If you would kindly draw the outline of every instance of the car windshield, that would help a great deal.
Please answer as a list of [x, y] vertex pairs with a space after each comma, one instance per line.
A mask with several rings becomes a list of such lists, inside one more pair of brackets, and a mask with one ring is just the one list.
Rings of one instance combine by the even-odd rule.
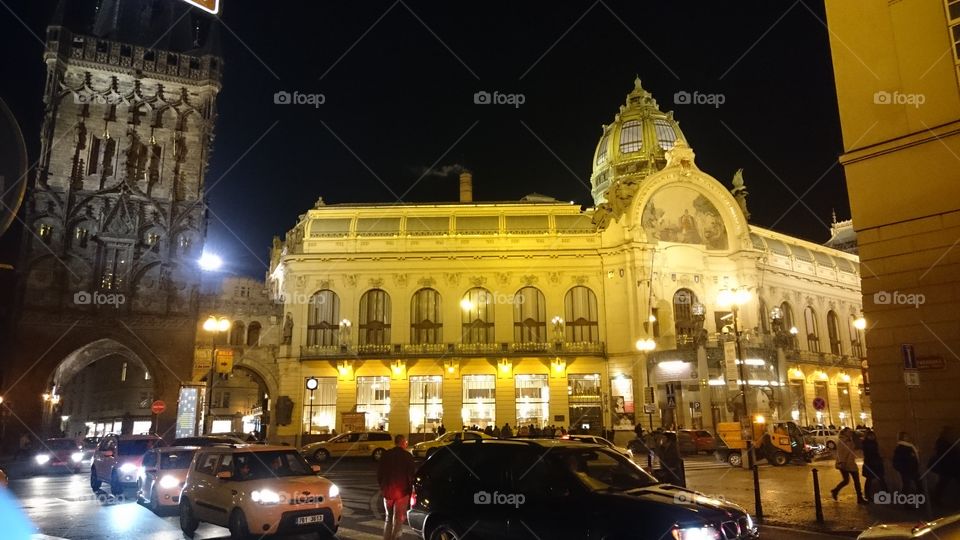
[[593, 491], [624, 491], [652, 486], [659, 482], [631, 461], [609, 450], [592, 448], [594, 449], [579, 449], [550, 453], [550, 457], [556, 464], [567, 468], [584, 486]]
[[52, 439], [44, 442], [45, 447], [53, 451], [60, 450], [64, 450], [75, 449], [79, 448], [75, 440], [69, 439]]
[[119, 454], [125, 456], [138, 456], [143, 454], [157, 445], [157, 441], [154, 439], [135, 439], [131, 440], [123, 440], [119, 441]]
[[160, 469], [168, 470], [181, 469], [188, 469], [195, 451], [193, 450], [182, 450], [184, 451], [168, 452], [159, 452], [159, 461]]
[[238, 453], [233, 455], [234, 470], [233, 475], [235, 479], [241, 481], [279, 477], [302, 476], [316, 475], [309, 465], [296, 451], [279, 450], [258, 452]]

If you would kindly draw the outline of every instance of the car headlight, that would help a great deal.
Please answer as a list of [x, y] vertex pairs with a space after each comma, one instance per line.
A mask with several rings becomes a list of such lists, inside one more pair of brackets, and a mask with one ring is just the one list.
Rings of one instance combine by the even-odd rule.
[[697, 527], [675, 528], [672, 531], [674, 540], [717, 540], [721, 538], [720, 532], [716, 529], [710, 526], [705, 526], [703, 527]]
[[280, 501], [280, 497], [278, 493], [268, 489], [262, 489], [260, 490], [254, 490], [251, 494], [251, 500], [252, 500], [261, 504], [278, 504]]
[[122, 473], [127, 474], [134, 472], [137, 468], [133, 463], [125, 463], [121, 465], [119, 469]]
[[47, 454], [38, 454], [35, 458], [37, 464], [42, 465], [47, 464], [50, 460], [50, 456]]
[[331, 484], [329, 489], [328, 496], [330, 498], [335, 498], [339, 496], [340, 492], [339, 487], [335, 484]]
[[83, 456], [84, 455], [80, 452], [75, 452], [71, 454], [71, 458], [73, 462], [78, 463], [82, 460]]
[[170, 475], [166, 475], [161, 478], [159, 483], [162, 488], [166, 489], [170, 489], [178, 486], [180, 482], [177, 478]]

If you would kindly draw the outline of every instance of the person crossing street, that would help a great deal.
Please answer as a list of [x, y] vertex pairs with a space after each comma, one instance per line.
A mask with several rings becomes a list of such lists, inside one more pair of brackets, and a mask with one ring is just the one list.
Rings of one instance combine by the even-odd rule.
[[377, 479], [384, 501], [385, 517], [383, 540], [395, 540], [401, 536], [406, 518], [416, 466], [412, 454], [406, 449], [408, 444], [406, 436], [399, 434], [394, 437], [395, 446], [382, 454], [377, 473]]

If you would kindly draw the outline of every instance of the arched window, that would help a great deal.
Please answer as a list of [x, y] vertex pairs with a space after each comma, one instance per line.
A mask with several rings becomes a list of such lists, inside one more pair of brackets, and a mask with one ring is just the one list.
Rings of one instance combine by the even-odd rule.
[[309, 301], [308, 309], [307, 346], [328, 346], [337, 345], [339, 340], [339, 298], [336, 293], [328, 289], [324, 289], [314, 294]]
[[[698, 330], [698, 320], [694, 317], [694, 305], [698, 304], [698, 299], [694, 292], [688, 289], [683, 288], [676, 291], [673, 297], [673, 309], [676, 335], [678, 344], [684, 344], [692, 342], [693, 337]], [[702, 326], [702, 318], [699, 323]]]
[[770, 333], [770, 329], [769, 314], [765, 300], [759, 299], [759, 311], [758, 316], [759, 326], [759, 330], [761, 334], [765, 335]]
[[465, 293], [460, 303], [462, 314], [462, 343], [494, 343], [494, 297], [489, 291], [483, 288], [477, 287], [469, 290]]
[[441, 297], [436, 290], [429, 288], [423, 288], [414, 293], [411, 304], [411, 344], [435, 344], [442, 342]]
[[514, 295], [514, 342], [521, 343], [543, 342], [547, 341], [545, 307], [545, 299], [543, 293], [535, 287], [523, 287]]
[[381, 289], [371, 289], [363, 294], [360, 301], [358, 345], [382, 345], [390, 343], [390, 322], [391, 304], [389, 294]]
[[592, 290], [584, 286], [575, 286], [566, 293], [564, 302], [565, 306], [565, 337], [567, 342], [599, 342], [597, 297]]
[[849, 318], [849, 332], [851, 344], [852, 354], [859, 358], [865, 357], [865, 347], [864, 332], [856, 327], [857, 316], [851, 314]]
[[808, 350], [812, 352], [820, 352], [820, 346], [818, 328], [815, 312], [811, 306], [807, 306], [804, 311], [805, 325], [806, 334], [807, 338]]
[[247, 331], [246, 343], [248, 347], [251, 347], [259, 345], [260, 336], [262, 327], [258, 321], [254, 321], [249, 324]]
[[640, 121], [635, 120], [624, 122], [621, 128], [619, 144], [621, 153], [628, 153], [638, 151], [642, 149], [642, 125]]
[[245, 324], [241, 321], [235, 321], [232, 326], [229, 342], [231, 346], [235, 346], [242, 347], [244, 344], [246, 335], [245, 332]]
[[838, 355], [842, 355], [842, 350], [841, 341], [839, 335], [840, 333], [838, 317], [834, 311], [830, 310], [827, 316], [828, 330], [828, 334], [831, 352], [832, 353]]
[[793, 349], [798, 349], [798, 345], [797, 334], [799, 330], [796, 332], [793, 331], [796, 327], [794, 314], [791, 305], [785, 301], [780, 306], [782, 315], [783, 327], [784, 331], [790, 333]]

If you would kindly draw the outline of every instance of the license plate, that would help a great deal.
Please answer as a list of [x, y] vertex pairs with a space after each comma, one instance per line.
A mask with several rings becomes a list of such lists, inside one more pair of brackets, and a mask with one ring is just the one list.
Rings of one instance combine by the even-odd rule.
[[296, 518], [296, 525], [303, 525], [317, 523], [321, 523], [324, 517], [321, 513], [317, 515], [304, 516]]

